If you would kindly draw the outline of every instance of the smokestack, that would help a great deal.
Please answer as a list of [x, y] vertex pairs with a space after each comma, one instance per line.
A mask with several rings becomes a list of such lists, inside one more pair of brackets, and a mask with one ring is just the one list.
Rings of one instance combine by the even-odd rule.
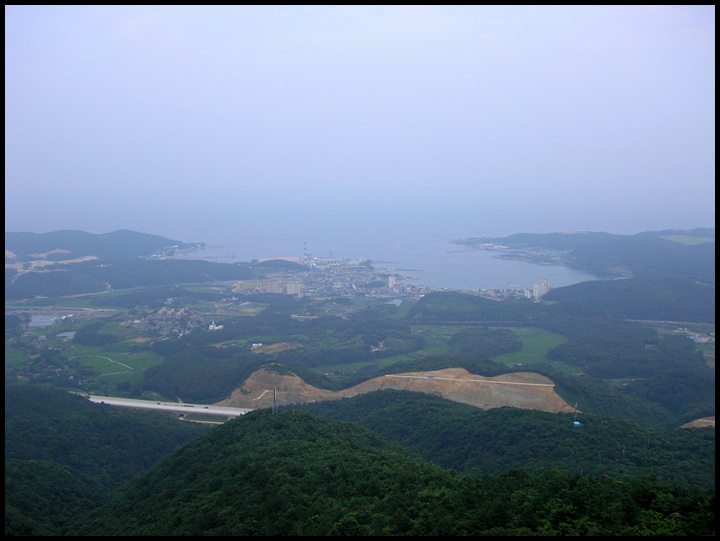
[[272, 413], [275, 414], [277, 413], [277, 406], [276, 402], [277, 392], [275, 387], [274, 389], [273, 404]]

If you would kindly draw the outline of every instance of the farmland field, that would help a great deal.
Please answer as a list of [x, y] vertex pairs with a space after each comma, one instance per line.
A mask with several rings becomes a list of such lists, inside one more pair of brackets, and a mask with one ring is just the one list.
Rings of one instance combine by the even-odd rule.
[[532, 364], [544, 361], [548, 351], [551, 349], [567, 342], [567, 339], [563, 336], [549, 331], [536, 328], [526, 327], [520, 328], [511, 328], [523, 345], [522, 350], [493, 357], [492, 360], [506, 365], [521, 365]]

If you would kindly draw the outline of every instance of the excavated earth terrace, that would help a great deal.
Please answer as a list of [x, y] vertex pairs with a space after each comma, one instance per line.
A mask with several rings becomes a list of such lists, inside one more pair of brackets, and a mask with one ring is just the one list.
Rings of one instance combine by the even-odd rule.
[[425, 393], [484, 409], [506, 406], [550, 412], [573, 413], [574, 409], [555, 392], [553, 382], [544, 376], [529, 372], [520, 372], [491, 377], [485, 377], [472, 374], [461, 368], [454, 368], [424, 372], [413, 372], [381, 376], [367, 381], [348, 389], [336, 392], [313, 387], [294, 374], [280, 374], [270, 369], [264, 368], [255, 372], [226, 399], [215, 404], [220, 406], [255, 409], [272, 408], [274, 395], [278, 406], [349, 398], [365, 393], [384, 389], [405, 390]]

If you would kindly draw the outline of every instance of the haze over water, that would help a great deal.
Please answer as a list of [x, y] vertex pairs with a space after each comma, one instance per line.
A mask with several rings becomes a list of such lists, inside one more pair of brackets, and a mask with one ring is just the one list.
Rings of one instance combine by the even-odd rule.
[[293, 257], [302, 260], [306, 246], [309, 257], [344, 259], [371, 259], [375, 267], [408, 278], [402, 283], [452, 289], [506, 289], [531, 288], [535, 281], [548, 278], [551, 289], [598, 278], [567, 267], [531, 264], [522, 261], [498, 259], [495, 252], [474, 250], [456, 251], [464, 247], [451, 244], [452, 240], [478, 235], [474, 231], [451, 235], [439, 224], [435, 225], [436, 234], [413, 227], [386, 230], [364, 226], [359, 222], [352, 228], [352, 221], [338, 221], [324, 231], [316, 231], [305, 240], [301, 240], [298, 227], [285, 229], [275, 220], [273, 228], [269, 228], [262, 234], [226, 238], [222, 240], [220, 235], [200, 239], [208, 244], [209, 248], [186, 255], [192, 258], [201, 258], [219, 262], [248, 262], [254, 259]]

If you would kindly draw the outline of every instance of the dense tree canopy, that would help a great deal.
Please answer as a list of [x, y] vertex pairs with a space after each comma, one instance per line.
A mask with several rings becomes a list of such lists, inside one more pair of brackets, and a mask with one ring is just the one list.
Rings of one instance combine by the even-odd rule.
[[163, 456], [178, 446], [207, 431], [203, 425], [180, 422], [164, 413], [120, 409], [92, 403], [81, 396], [29, 386], [5, 386], [5, 480], [6, 534], [23, 535], [47, 535], [61, 533], [68, 523], [77, 519], [77, 514], [94, 508], [114, 495], [135, 475], [145, 470]]
[[638, 477], [653, 475], [665, 482], [712, 489], [715, 482], [715, 429], [663, 430], [621, 419], [580, 414], [581, 426], [575, 427], [573, 415], [507, 408], [498, 408], [485, 411], [469, 406], [418, 393], [384, 390], [340, 401], [296, 406], [325, 417], [356, 423], [401, 443], [427, 460], [443, 467], [467, 473], [495, 474], [516, 468], [539, 472], [557, 468], [577, 474]]
[[714, 493], [680, 488], [646, 478], [637, 480], [588, 477], [557, 471], [535, 474], [515, 470], [498, 476], [469, 477], [442, 470], [407, 454], [400, 446], [354, 425], [319, 419], [308, 414], [289, 411], [272, 416], [268, 411], [251, 413], [214, 430], [161, 461], [122, 496], [107, 505], [78, 527], [78, 533], [89, 535], [117, 534], [170, 535], [477, 535], [520, 534], [609, 535], [712, 534], [714, 526]]

